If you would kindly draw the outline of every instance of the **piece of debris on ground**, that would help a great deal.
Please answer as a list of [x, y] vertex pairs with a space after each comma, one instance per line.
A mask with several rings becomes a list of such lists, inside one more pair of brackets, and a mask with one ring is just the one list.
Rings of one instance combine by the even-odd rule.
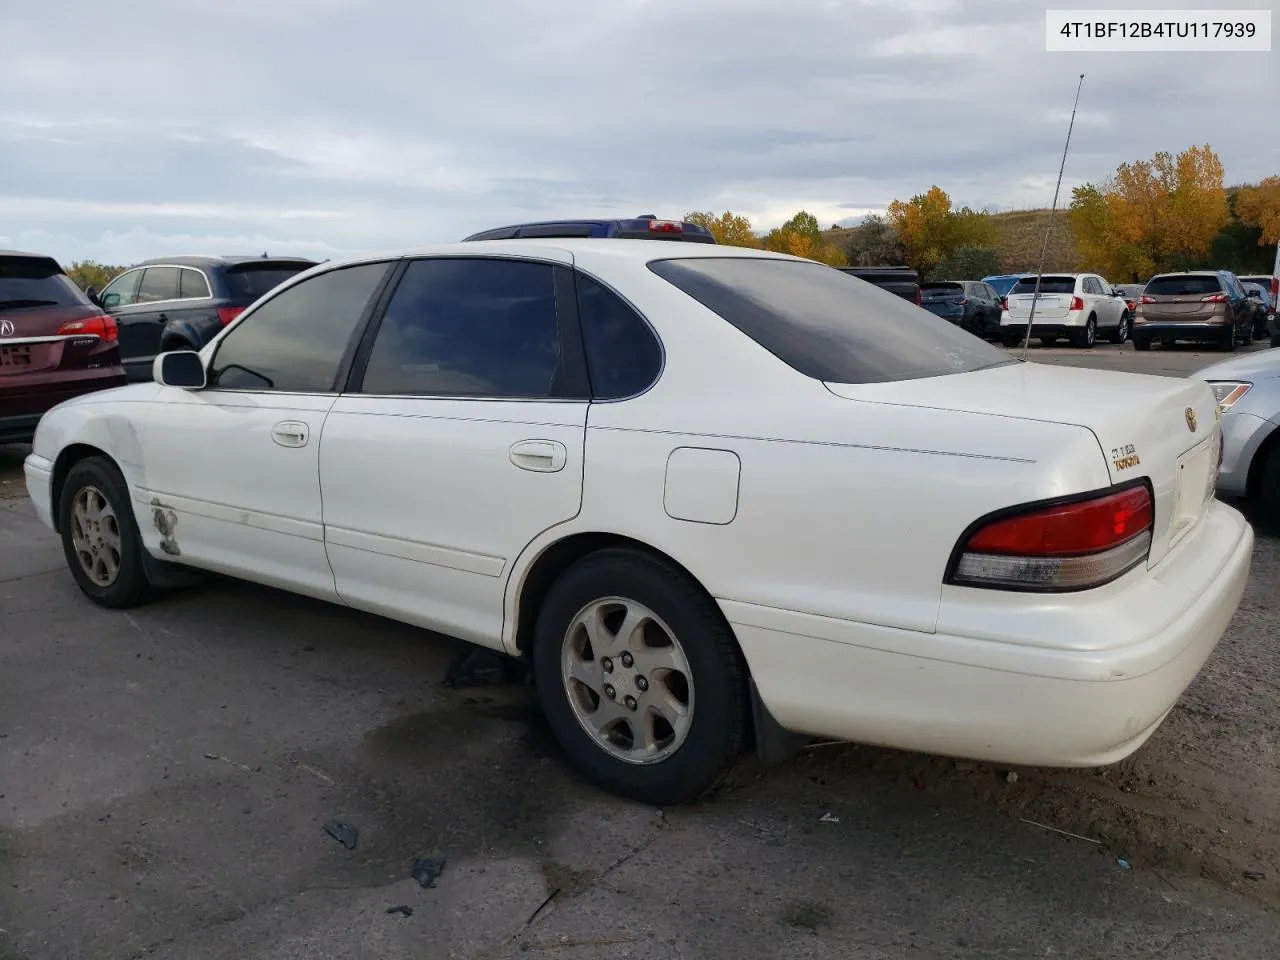
[[386, 914], [400, 914], [406, 917], [412, 916], [414, 911], [409, 905], [402, 904], [391, 907], [386, 910]]
[[416, 859], [411, 870], [411, 876], [425, 889], [433, 888], [437, 879], [442, 875], [446, 861], [444, 857], [438, 858], [420, 858]]
[[354, 825], [341, 821], [335, 820], [324, 824], [324, 830], [329, 836], [341, 843], [349, 850], [355, 850], [358, 840], [358, 830]]

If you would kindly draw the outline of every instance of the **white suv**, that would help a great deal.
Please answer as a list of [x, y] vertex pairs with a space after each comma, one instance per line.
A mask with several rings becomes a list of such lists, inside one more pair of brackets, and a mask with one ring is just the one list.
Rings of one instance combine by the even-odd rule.
[[[1037, 300], [1035, 276], [1023, 277], [1011, 288], [1007, 296], [1007, 309], [1001, 319], [1001, 340], [1008, 347], [1022, 342], [1029, 318], [1033, 321], [1032, 335], [1038, 337], [1045, 346], [1053, 346], [1061, 336], [1067, 336], [1074, 347], [1092, 348], [1098, 334], [1105, 331], [1113, 343], [1121, 344], [1128, 338], [1132, 320], [1126, 300], [1101, 277], [1092, 273], [1043, 275]], [[1032, 302], [1036, 303], [1034, 319], [1031, 315]]]

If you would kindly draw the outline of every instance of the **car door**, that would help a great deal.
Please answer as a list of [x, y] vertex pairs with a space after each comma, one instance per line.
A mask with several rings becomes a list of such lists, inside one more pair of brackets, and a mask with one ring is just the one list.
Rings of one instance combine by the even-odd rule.
[[207, 371], [206, 388], [194, 390], [162, 386], [149, 407], [142, 434], [146, 503], [152, 515], [141, 524], [152, 548], [177, 555], [190, 564], [327, 599], [337, 599], [323, 541], [319, 454], [325, 417], [337, 396], [337, 386], [374, 299], [394, 263], [383, 260], [334, 269], [284, 289], [249, 312], [202, 352]]
[[180, 267], [166, 265], [150, 265], [143, 268], [140, 282], [132, 304], [119, 307], [113, 311], [118, 326], [121, 357], [130, 381], [144, 381], [150, 379], [152, 362], [159, 351], [160, 333], [168, 318], [167, 312], [179, 298]]
[[409, 260], [361, 352], [349, 388], [330, 410], [319, 455], [326, 546], [340, 596], [350, 605], [490, 646], [500, 645], [507, 574], [515, 558], [539, 534], [574, 517], [581, 507], [583, 450], [588, 405], [580, 336], [575, 327], [570, 254], [540, 249], [527, 258], [441, 257]]

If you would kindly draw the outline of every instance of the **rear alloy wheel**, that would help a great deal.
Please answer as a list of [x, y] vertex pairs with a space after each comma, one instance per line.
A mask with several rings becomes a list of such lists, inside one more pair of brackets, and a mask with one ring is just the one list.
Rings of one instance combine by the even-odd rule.
[[133, 607], [148, 598], [152, 591], [144, 566], [144, 553], [124, 479], [114, 464], [101, 456], [78, 461], [70, 470], [61, 490], [58, 507], [59, 529], [66, 558], [73, 577], [84, 594], [96, 603], [109, 608]]
[[1074, 347], [1085, 349], [1092, 349], [1096, 341], [1096, 330], [1097, 328], [1096, 317], [1090, 316], [1082, 329], [1072, 331], [1071, 341]]
[[1116, 344], [1123, 344], [1129, 336], [1130, 319], [1127, 311], [1122, 314], [1117, 330], [1111, 336], [1111, 341]]
[[745, 671], [730, 629], [716, 605], [677, 568], [637, 551], [620, 548], [601, 551], [576, 563], [554, 583], [541, 608], [535, 628], [533, 663], [538, 694], [552, 730], [570, 761], [582, 775], [604, 789], [640, 802], [661, 805], [693, 801], [716, 785], [737, 759], [746, 737], [748, 714]]

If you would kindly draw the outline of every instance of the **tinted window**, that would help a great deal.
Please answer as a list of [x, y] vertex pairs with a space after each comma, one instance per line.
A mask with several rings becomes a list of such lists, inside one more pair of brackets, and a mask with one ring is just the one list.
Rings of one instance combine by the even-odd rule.
[[988, 284], [984, 283], [980, 285], [986, 298], [993, 301], [998, 299], [998, 295], [994, 289]]
[[179, 298], [179, 268], [167, 266], [161, 267], [148, 267], [143, 272], [142, 280], [138, 290], [136, 303], [144, 303], [170, 300]]
[[883, 382], [964, 372], [1014, 362], [1007, 354], [912, 303], [841, 272], [816, 263], [738, 257], [675, 259], [652, 262], [649, 269], [709, 308], [798, 372], [820, 380], [844, 383]]
[[310, 267], [304, 264], [292, 265], [270, 264], [246, 264], [229, 268], [225, 275], [225, 283], [229, 297], [247, 303], [251, 303], [285, 281]]
[[596, 399], [619, 399], [640, 393], [652, 384], [659, 374], [662, 362], [661, 349], [654, 335], [642, 318], [616, 294], [592, 278], [579, 274], [577, 278], [578, 301], [593, 394]]
[[551, 395], [560, 363], [560, 346], [554, 284], [554, 268], [549, 264], [499, 259], [441, 258], [414, 261], [408, 266], [389, 303], [376, 336], [363, 379], [363, 392], [375, 394], [545, 398]]
[[110, 308], [129, 305], [136, 302], [138, 286], [141, 280], [143, 271], [139, 269], [126, 272], [113, 280], [103, 289], [100, 297], [105, 307]]
[[343, 356], [367, 306], [386, 271], [387, 263], [374, 263], [330, 271], [288, 289], [262, 304], [229, 332], [220, 343], [210, 368], [210, 385], [225, 389], [317, 393], [333, 391]]
[[88, 302], [87, 298], [52, 260], [29, 257], [0, 257], [0, 308], [18, 308], [24, 306], [63, 306], [82, 305]]
[[1221, 291], [1221, 282], [1216, 275], [1171, 275], [1153, 278], [1147, 285], [1144, 292], [1148, 296], [1187, 296], [1213, 294]]
[[201, 271], [194, 269], [183, 269], [181, 272], [179, 293], [181, 298], [206, 298], [211, 295], [206, 278]]
[[939, 299], [963, 295], [964, 289], [960, 283], [950, 282], [932, 282], [921, 285], [921, 294], [923, 299]]
[[[1075, 277], [1063, 276], [1045, 276], [1041, 278], [1040, 287], [1040, 293], [1075, 293]], [[1034, 293], [1036, 289], [1036, 277], [1019, 279], [1010, 291], [1010, 296]]]

